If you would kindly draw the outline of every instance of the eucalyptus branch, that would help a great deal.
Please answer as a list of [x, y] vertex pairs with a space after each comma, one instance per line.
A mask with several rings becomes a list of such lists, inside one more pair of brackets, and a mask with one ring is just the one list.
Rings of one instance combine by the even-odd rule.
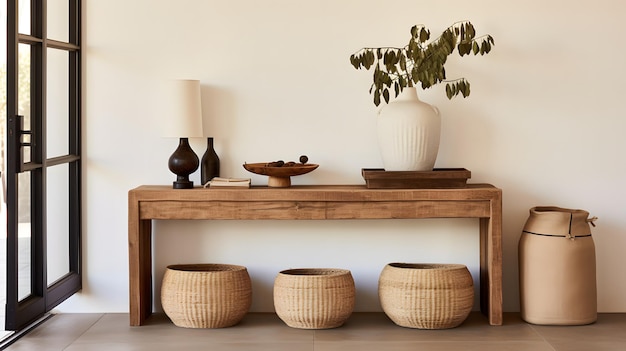
[[456, 23], [449, 27], [437, 38], [429, 42], [431, 32], [423, 26], [412, 26], [411, 31], [411, 38], [406, 46], [401, 48], [395, 47], [363, 48], [350, 56], [350, 62], [357, 69], [364, 68], [368, 70], [374, 67], [374, 81], [369, 91], [374, 95], [374, 102], [377, 107], [383, 98], [385, 102], [389, 102], [390, 96], [389, 90], [393, 87], [396, 96], [406, 87], [412, 87], [419, 83], [424, 90], [442, 82], [446, 82], [446, 94], [449, 99], [460, 94], [464, 97], [470, 96], [470, 83], [463, 78], [447, 81], [444, 66], [448, 57], [456, 49], [461, 57], [467, 55], [488, 54], [495, 43], [493, 39], [489, 34], [476, 38], [473, 25], [468, 21], [456, 22]]

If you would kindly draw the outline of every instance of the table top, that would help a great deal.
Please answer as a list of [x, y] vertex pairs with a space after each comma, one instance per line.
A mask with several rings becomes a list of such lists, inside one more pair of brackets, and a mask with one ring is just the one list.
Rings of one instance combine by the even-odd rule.
[[163, 185], [143, 185], [129, 191], [129, 197], [130, 201], [268, 201], [406, 201], [429, 200], [490, 200], [501, 196], [501, 190], [490, 184], [469, 184], [462, 188], [428, 189], [369, 189], [364, 185], [297, 185], [285, 188], [275, 188], [264, 186], [255, 186], [248, 188], [227, 187], [223, 188], [208, 188], [198, 187], [191, 189], [173, 189], [169, 186]]

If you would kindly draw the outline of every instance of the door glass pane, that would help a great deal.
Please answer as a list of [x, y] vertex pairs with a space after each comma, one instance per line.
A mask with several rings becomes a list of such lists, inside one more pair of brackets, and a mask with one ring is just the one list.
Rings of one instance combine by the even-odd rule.
[[47, 277], [47, 285], [49, 286], [69, 272], [69, 206], [69, 164], [64, 164], [48, 168], [47, 173]]
[[31, 0], [18, 0], [18, 16], [19, 14], [18, 23], [18, 32], [24, 34], [31, 34], [31, 23], [30, 19], [31, 15], [31, 11], [30, 4]]
[[52, 39], [65, 42], [69, 42], [69, 0], [47, 0], [47, 7], [48, 14], [47, 19], [47, 33], [48, 39]]
[[31, 228], [31, 198], [30, 185], [31, 175], [29, 171], [18, 175], [18, 190], [19, 194], [18, 203], [18, 300], [22, 300], [31, 294]]
[[[17, 104], [18, 110], [18, 114], [24, 116], [24, 130], [30, 130], [31, 122], [31, 74], [30, 70], [31, 64], [31, 46], [24, 44], [18, 44], [18, 100]], [[24, 147], [24, 162], [30, 162], [30, 147]], [[24, 136], [23, 141], [27, 142], [31, 141], [29, 136]]]
[[47, 49], [47, 73], [48, 71], [47, 83], [47, 158], [65, 155], [69, 154], [69, 52], [53, 49]]

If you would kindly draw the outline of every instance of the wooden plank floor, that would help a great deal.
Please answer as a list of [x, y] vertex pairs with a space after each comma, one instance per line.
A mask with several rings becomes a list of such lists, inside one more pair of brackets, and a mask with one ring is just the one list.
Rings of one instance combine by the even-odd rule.
[[302, 330], [288, 327], [273, 313], [250, 313], [237, 326], [220, 329], [187, 329], [174, 326], [164, 314], [155, 314], [141, 327], [128, 326], [128, 314], [57, 314], [7, 348], [7, 350], [64, 350], [68, 351], [131, 350], [213, 350], [330, 351], [338, 350], [345, 351], [464, 350], [499, 351], [506, 350], [553, 351], [568, 350], [621, 351], [626, 350], [626, 314], [600, 314], [597, 323], [585, 326], [538, 326], [527, 324], [521, 320], [518, 313], [505, 313], [503, 326], [490, 326], [485, 317], [477, 312], [472, 312], [469, 317], [460, 327], [447, 330], [418, 330], [399, 327], [394, 324], [382, 313], [354, 313], [347, 323], [340, 328], [324, 330]]

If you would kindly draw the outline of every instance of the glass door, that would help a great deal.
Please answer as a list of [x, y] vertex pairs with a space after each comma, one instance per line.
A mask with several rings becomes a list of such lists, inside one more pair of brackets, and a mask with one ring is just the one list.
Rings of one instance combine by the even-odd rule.
[[80, 252], [80, 191], [81, 187], [80, 156], [80, 0], [7, 0], [7, 89], [6, 126], [7, 140], [6, 155], [7, 261], [6, 330], [18, 330], [38, 319], [81, 288]]

